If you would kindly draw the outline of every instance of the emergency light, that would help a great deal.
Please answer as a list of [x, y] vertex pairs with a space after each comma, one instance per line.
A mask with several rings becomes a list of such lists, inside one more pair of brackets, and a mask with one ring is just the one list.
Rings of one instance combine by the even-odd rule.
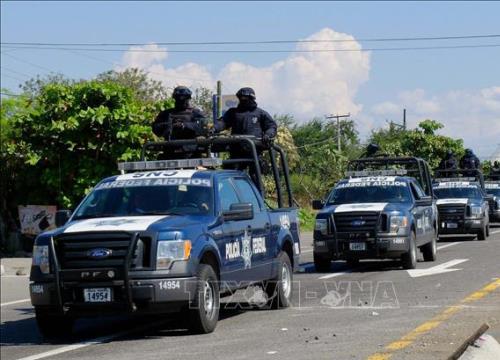
[[405, 169], [386, 169], [384, 170], [373, 170], [351, 171], [346, 171], [346, 176], [351, 177], [358, 177], [379, 176], [404, 176], [409, 172]]
[[155, 170], [178, 169], [194, 169], [199, 167], [214, 168], [222, 165], [222, 159], [214, 157], [212, 158], [203, 158], [183, 159], [165, 160], [147, 161], [125, 162], [118, 163], [118, 169], [123, 173], [127, 171], [142, 171]]
[[445, 178], [434, 178], [435, 182], [472, 182], [477, 181], [477, 178], [475, 177], [447, 177]]

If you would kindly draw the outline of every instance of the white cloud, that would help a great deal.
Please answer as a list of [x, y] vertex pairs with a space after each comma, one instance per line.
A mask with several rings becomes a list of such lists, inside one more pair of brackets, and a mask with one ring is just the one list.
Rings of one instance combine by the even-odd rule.
[[[409, 126], [414, 127], [423, 119], [430, 118], [443, 123], [446, 127], [440, 132], [445, 135], [463, 139], [466, 146], [475, 149], [478, 154], [485, 156], [489, 156], [500, 142], [500, 85], [476, 90], [454, 90], [432, 96], [428, 96], [423, 89], [403, 91], [398, 95], [396, 100], [382, 102], [371, 107], [370, 113], [362, 115], [373, 118], [377, 118], [381, 115], [393, 115], [392, 120], [400, 121], [403, 107], [407, 107], [408, 121]], [[383, 126], [382, 119], [374, 120], [375, 126]]]
[[[370, 65], [370, 54], [365, 52], [300, 52], [304, 51], [325, 49], [325, 43], [299, 43], [291, 54], [283, 59], [266, 66], [258, 67], [238, 62], [229, 62], [215, 75], [206, 66], [194, 63], [185, 64], [176, 68], [167, 68], [163, 62], [167, 59], [167, 48], [164, 53], [126, 53], [122, 62], [124, 67], [138, 66], [150, 72], [153, 78], [161, 80], [170, 87], [182, 83], [187, 86], [205, 86], [213, 89], [216, 78], [222, 80], [225, 93], [235, 93], [240, 87], [251, 86], [256, 90], [258, 104], [272, 113], [291, 113], [300, 121], [308, 120], [313, 117], [327, 114], [349, 112], [356, 116], [361, 110], [363, 106], [355, 101], [355, 96], [360, 85], [368, 80]], [[307, 38], [307, 40], [356, 40], [350, 35], [336, 32], [330, 28], [325, 28]], [[360, 49], [361, 45], [354, 41], [335, 43], [332, 47], [343, 49]], [[162, 49], [152, 43], [148, 48]]]

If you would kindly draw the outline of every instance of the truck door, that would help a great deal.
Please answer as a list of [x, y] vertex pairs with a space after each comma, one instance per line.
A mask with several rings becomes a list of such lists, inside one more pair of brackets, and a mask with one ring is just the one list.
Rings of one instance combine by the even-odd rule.
[[[241, 279], [241, 274], [243, 267], [243, 260], [241, 256], [242, 250], [242, 242], [240, 238], [240, 224], [236, 221], [225, 221], [221, 226], [221, 233], [216, 239], [217, 244], [221, 257], [222, 266], [221, 271], [221, 281], [231, 288], [235, 287]], [[217, 187], [218, 211], [220, 216], [225, 211], [229, 211], [232, 204], [241, 202], [230, 179], [231, 178], [227, 177], [219, 180]]]
[[[425, 243], [432, 238], [433, 234], [432, 223], [432, 206], [415, 206], [413, 210], [413, 214], [415, 218], [415, 223], [417, 239], [417, 244], [419, 245]], [[410, 182], [411, 191], [413, 196], [415, 200], [421, 199], [422, 197], [426, 196], [424, 192], [419, 185], [415, 182]]]
[[246, 281], [260, 281], [268, 279], [271, 275], [272, 267], [272, 251], [273, 247], [270, 242], [271, 224], [269, 215], [261, 198], [257, 196], [255, 187], [245, 178], [241, 177], [234, 178], [234, 183], [239, 195], [241, 202], [246, 203], [252, 203], [255, 217], [251, 220], [240, 221], [238, 225], [240, 228], [243, 236], [248, 236], [251, 240], [251, 249], [250, 264], [247, 259], [245, 265], [248, 271], [246, 272], [244, 277]]

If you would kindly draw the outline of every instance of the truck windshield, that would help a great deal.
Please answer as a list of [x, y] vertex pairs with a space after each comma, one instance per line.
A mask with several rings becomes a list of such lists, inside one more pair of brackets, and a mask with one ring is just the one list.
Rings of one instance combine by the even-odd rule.
[[407, 186], [365, 186], [361, 187], [351, 187], [335, 188], [328, 199], [328, 204], [345, 204], [367, 202], [378, 202], [405, 203], [411, 201], [411, 196]]
[[213, 211], [213, 205], [212, 188], [208, 187], [188, 185], [167, 185], [163, 186], [144, 186], [113, 188], [97, 188], [88, 196], [77, 210], [73, 220], [88, 218], [126, 216], [157, 215], [167, 214], [188, 215], [210, 215]]
[[486, 191], [489, 195], [490, 194], [496, 196], [500, 196], [500, 187], [498, 188], [487, 188]]
[[434, 193], [439, 199], [454, 198], [481, 198], [482, 194], [478, 187], [451, 187], [449, 188], [434, 188]]

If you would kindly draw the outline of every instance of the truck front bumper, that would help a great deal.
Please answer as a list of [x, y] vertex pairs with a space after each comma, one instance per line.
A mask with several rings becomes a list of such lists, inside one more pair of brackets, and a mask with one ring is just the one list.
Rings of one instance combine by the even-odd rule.
[[331, 237], [324, 237], [320, 240], [314, 240], [314, 251], [315, 255], [336, 260], [359, 259], [375, 259], [398, 258], [409, 250], [410, 236], [378, 236], [380, 237], [366, 239], [362, 240], [338, 239]]
[[[66, 310], [77, 315], [98, 315], [102, 313], [151, 312], [166, 312], [175, 311], [179, 309], [176, 305], [184, 306], [194, 299], [197, 282], [197, 277], [184, 277], [182, 278], [144, 279], [134, 279], [130, 281], [130, 293], [132, 301], [128, 302], [125, 294], [127, 290], [120, 281], [106, 283], [100, 282], [92, 282], [78, 283], [64, 282], [61, 289], [62, 304], [59, 303], [55, 282], [31, 282], [30, 287], [30, 295], [33, 306], [61, 309], [61, 305]], [[85, 302], [83, 293], [86, 288], [111, 288], [111, 302]]]
[[480, 230], [484, 228], [486, 220], [485, 218], [475, 218], [471, 219], [466, 219], [460, 222], [456, 223], [449, 223], [444, 221], [440, 221], [439, 226], [439, 235], [447, 235], [470, 234], [475, 234]]

